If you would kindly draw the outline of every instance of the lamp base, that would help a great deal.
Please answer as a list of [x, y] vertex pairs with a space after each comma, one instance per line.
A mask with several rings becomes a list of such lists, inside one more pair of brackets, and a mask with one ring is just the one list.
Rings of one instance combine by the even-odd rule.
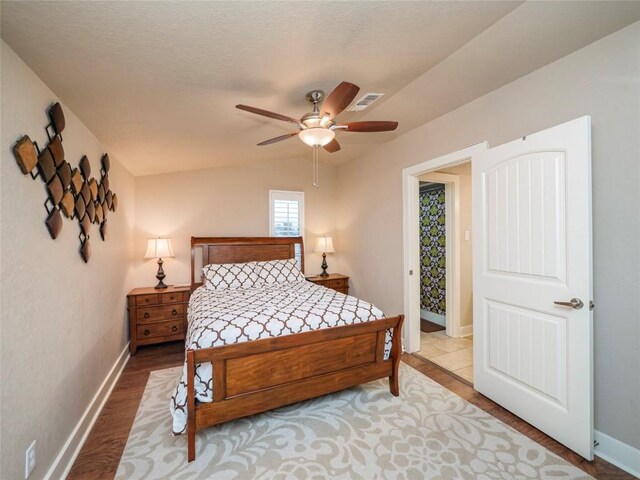
[[327, 276], [329, 275], [327, 272], [328, 265], [326, 261], [326, 253], [323, 253], [322, 258], [323, 256], [323, 261], [321, 265], [322, 270], [323, 269], [322, 273], [319, 274], [319, 276]]
[[163, 289], [168, 288], [168, 285], [164, 284], [163, 280], [166, 276], [162, 267], [163, 261], [160, 257], [158, 260], [158, 271], [156, 277], [158, 280], [158, 284], [153, 288], [158, 289]]

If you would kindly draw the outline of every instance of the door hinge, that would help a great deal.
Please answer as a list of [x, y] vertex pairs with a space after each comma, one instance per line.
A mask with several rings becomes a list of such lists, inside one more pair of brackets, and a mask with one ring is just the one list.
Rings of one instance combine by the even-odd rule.
[[409, 270], [409, 275], [412, 276], [413, 274], [413, 270]]
[[591, 299], [589, 302], [589, 310], [594, 310], [595, 306], [593, 301]]

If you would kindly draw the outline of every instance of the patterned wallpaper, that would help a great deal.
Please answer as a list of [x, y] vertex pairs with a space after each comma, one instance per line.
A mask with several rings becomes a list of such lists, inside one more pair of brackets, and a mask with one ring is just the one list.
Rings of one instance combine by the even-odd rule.
[[420, 237], [421, 245], [420, 258], [421, 270], [420, 274], [421, 282], [421, 308], [444, 316], [446, 303], [445, 298], [446, 291], [445, 248], [446, 243], [445, 226], [445, 194], [444, 185], [438, 185], [437, 187], [421, 188], [420, 197]]

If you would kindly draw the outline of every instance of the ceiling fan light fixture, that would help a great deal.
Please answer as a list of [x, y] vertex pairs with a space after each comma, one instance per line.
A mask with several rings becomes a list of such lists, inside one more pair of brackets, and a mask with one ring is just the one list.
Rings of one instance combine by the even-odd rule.
[[318, 127], [311, 127], [313, 128], [308, 128], [299, 132], [298, 136], [304, 143], [312, 147], [319, 146], [321, 147], [326, 145], [332, 141], [335, 136], [335, 132], [326, 128]]

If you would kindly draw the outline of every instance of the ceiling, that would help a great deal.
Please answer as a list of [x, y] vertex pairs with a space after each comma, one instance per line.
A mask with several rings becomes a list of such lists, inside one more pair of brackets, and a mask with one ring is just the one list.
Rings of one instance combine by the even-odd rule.
[[1, 1], [1, 38], [16, 52], [134, 175], [142, 175], [245, 163], [280, 158], [312, 156], [309, 148], [296, 138], [261, 148], [255, 143], [292, 131], [291, 125], [234, 109], [238, 102], [297, 117], [311, 110], [304, 97], [306, 91], [319, 88], [328, 93], [343, 79], [361, 86], [361, 93], [383, 92], [387, 95], [363, 113], [342, 112], [340, 121], [371, 120], [397, 120], [401, 124], [396, 132], [369, 134], [339, 132], [341, 152], [321, 155], [322, 161], [341, 163], [363, 154], [368, 150], [627, 25], [640, 19], [640, 2], [557, 1], [553, 2], [468, 1], [368, 2], [224, 2], [158, 1], [154, 2]]

